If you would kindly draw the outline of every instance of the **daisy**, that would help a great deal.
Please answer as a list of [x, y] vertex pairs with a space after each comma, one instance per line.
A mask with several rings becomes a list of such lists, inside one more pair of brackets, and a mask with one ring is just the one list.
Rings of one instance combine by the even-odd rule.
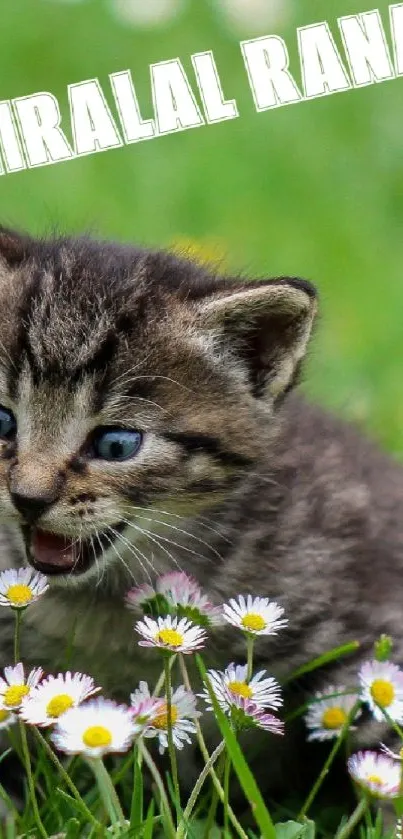
[[232, 694], [227, 690], [226, 697], [232, 722], [236, 729], [241, 729], [258, 728], [271, 733], [282, 735], [284, 732], [284, 726], [283, 722], [273, 715], [267, 712], [250, 699], [244, 697], [240, 695]]
[[265, 598], [239, 595], [237, 599], [230, 599], [229, 603], [223, 605], [223, 617], [229, 623], [252, 635], [275, 635], [281, 629], [287, 625], [288, 621], [280, 618], [284, 613], [284, 608], [275, 602]]
[[21, 716], [27, 723], [40, 726], [47, 726], [52, 724], [67, 711], [77, 706], [90, 696], [101, 689], [95, 686], [92, 677], [79, 673], [71, 673], [69, 671], [64, 674], [60, 673], [56, 676], [49, 676], [37, 686], [31, 690], [29, 695], [21, 701]]
[[178, 619], [169, 615], [163, 618], [159, 616], [157, 620], [145, 616], [143, 621], [138, 621], [135, 626], [135, 630], [145, 639], [138, 642], [140, 646], [156, 647], [173, 652], [191, 653], [204, 645], [206, 638], [206, 634], [203, 629], [185, 618]]
[[[357, 694], [350, 694], [335, 696], [331, 694], [343, 693], [346, 689], [342, 686], [336, 687], [329, 686], [325, 692], [317, 692], [315, 695], [315, 701], [311, 706], [305, 716], [305, 722], [310, 731], [307, 739], [310, 741], [317, 740], [325, 740], [337, 737], [346, 722], [348, 717], [357, 701]], [[349, 730], [354, 730], [354, 726], [350, 726]], [[358, 710], [355, 719], [356, 719], [360, 712]]]
[[135, 722], [140, 725], [145, 725], [156, 716], [162, 713], [166, 706], [165, 700], [160, 697], [156, 697], [151, 694], [147, 682], [141, 681], [138, 688], [130, 695], [131, 709]]
[[23, 663], [18, 663], [13, 667], [8, 667], [4, 668], [4, 678], [0, 677], [0, 705], [7, 710], [15, 710], [19, 708], [23, 699], [30, 693], [31, 689], [37, 686], [43, 674], [43, 670], [39, 667], [32, 670], [26, 679], [25, 675]]
[[156, 597], [156, 591], [150, 584], [143, 584], [143, 585], [133, 588], [127, 592], [125, 599], [127, 606], [135, 610], [141, 609]]
[[10, 606], [15, 609], [22, 609], [26, 607], [37, 600], [49, 587], [46, 576], [29, 568], [19, 568], [17, 569], [9, 569], [0, 573], [0, 605], [5, 606]]
[[[186, 690], [184, 686], [180, 686], [172, 693], [171, 710], [171, 721], [173, 742], [175, 747], [181, 751], [185, 743], [191, 743], [191, 739], [188, 735], [196, 732], [196, 726], [194, 720], [201, 715], [196, 709], [196, 698], [193, 693]], [[168, 746], [168, 710], [166, 699], [164, 699], [162, 709], [149, 722], [143, 733], [143, 737], [157, 737], [159, 741], [159, 751], [161, 755]]]
[[194, 579], [183, 572], [170, 572], [158, 578], [154, 589], [150, 584], [145, 584], [129, 591], [126, 597], [126, 602], [129, 607], [135, 609], [142, 608], [145, 612], [157, 615], [163, 615], [172, 614], [178, 617], [185, 617], [203, 626], [216, 625], [222, 623], [222, 609], [212, 604]]
[[348, 759], [348, 770], [354, 781], [374, 796], [388, 798], [399, 795], [401, 776], [400, 765], [385, 755], [372, 751], [360, 751]]
[[[264, 679], [265, 671], [260, 671], [247, 681], [247, 666], [231, 663], [225, 671], [209, 670], [208, 675], [215, 695], [222, 709], [227, 712], [232, 704], [233, 697], [237, 695], [252, 701], [260, 708], [279, 708], [282, 704], [279, 686], [275, 679], [271, 677]], [[200, 696], [206, 701], [209, 710], [213, 710], [209, 693], [206, 688]], [[230, 695], [231, 701], [227, 700]]]
[[132, 713], [127, 706], [118, 705], [112, 701], [99, 697], [81, 706], [72, 708], [62, 715], [58, 721], [51, 738], [58, 749], [68, 754], [84, 754], [88, 757], [99, 758], [110, 752], [124, 752], [129, 748], [135, 736], [138, 732], [138, 728], [133, 721]]
[[5, 709], [0, 709], [0, 730], [6, 729], [17, 721], [17, 715]]
[[368, 704], [376, 720], [382, 721], [386, 718], [382, 712], [384, 708], [390, 718], [398, 722], [403, 722], [403, 671], [389, 661], [382, 662], [374, 660], [370, 662], [365, 662], [360, 669], [358, 676], [361, 688], [360, 693], [361, 699]]

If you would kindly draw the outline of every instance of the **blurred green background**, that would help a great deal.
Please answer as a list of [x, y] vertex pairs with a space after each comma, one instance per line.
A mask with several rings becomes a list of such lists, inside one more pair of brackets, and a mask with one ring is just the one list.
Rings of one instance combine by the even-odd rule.
[[[55, 226], [66, 232], [90, 230], [97, 234], [154, 246], [195, 243], [207, 254], [218, 251], [226, 268], [255, 277], [293, 273], [312, 279], [321, 291], [322, 317], [312, 354], [305, 389], [310, 395], [360, 423], [400, 457], [403, 452], [403, 142], [402, 138], [403, 78], [259, 114], [255, 111], [239, 47], [240, 39], [274, 33], [284, 36], [292, 54], [292, 69], [299, 82], [300, 76], [296, 50], [296, 27], [327, 19], [337, 39], [336, 17], [374, 8], [352, 0], [325, 3], [311, 0], [249, 0], [248, 14], [235, 25], [234, 16], [224, 15], [219, 0], [190, 0], [166, 19], [149, 23], [124, 20], [121, 13], [127, 0], [83, 0], [69, 3], [55, 0], [20, 0], [1, 5], [0, 70], [1, 99], [9, 99], [47, 89], [55, 94], [67, 118], [67, 84], [98, 77], [113, 110], [108, 73], [131, 69], [144, 118], [153, 116], [148, 64], [180, 56], [193, 87], [197, 91], [190, 53], [213, 49], [226, 97], [238, 99], [239, 119], [188, 131], [46, 167], [3, 176], [0, 181], [1, 221], [41, 234]], [[388, 5], [379, 3], [384, 25], [389, 38]], [[135, 5], [147, 13], [147, 0], [130, 0]], [[63, 125], [70, 140], [69, 120]]]

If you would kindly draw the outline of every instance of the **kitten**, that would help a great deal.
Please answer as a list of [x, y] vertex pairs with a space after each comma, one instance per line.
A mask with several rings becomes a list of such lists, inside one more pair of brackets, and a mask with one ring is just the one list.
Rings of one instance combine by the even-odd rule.
[[[197, 578], [217, 604], [239, 593], [271, 596], [284, 606], [290, 625], [276, 637], [261, 638], [256, 646], [257, 662], [282, 679], [309, 659], [354, 638], [361, 642], [360, 656], [370, 656], [373, 641], [382, 631], [395, 636], [397, 660], [403, 660], [400, 637], [403, 516], [403, 470], [347, 426], [292, 393], [305, 354], [318, 304], [312, 284], [294, 277], [249, 282], [212, 275], [207, 269], [174, 256], [81, 238], [41, 241], [4, 229], [0, 230], [0, 567], [29, 564], [50, 576], [51, 592], [26, 612], [22, 657], [51, 671], [67, 665], [65, 654], [74, 630], [73, 667], [89, 673], [110, 693], [125, 699], [141, 677], [153, 679], [157, 655], [139, 649], [133, 631], [133, 615], [122, 606], [126, 589], [177, 565]], [[244, 660], [243, 642], [236, 630], [217, 630], [208, 649], [209, 664], [225, 666], [231, 660]], [[354, 683], [358, 656], [305, 680], [293, 690], [300, 704], [305, 692], [329, 683]], [[1, 667], [12, 661], [12, 626], [8, 609], [1, 609]], [[276, 739], [275, 784], [280, 783], [280, 748]], [[375, 736], [372, 730], [360, 729], [362, 741]]]

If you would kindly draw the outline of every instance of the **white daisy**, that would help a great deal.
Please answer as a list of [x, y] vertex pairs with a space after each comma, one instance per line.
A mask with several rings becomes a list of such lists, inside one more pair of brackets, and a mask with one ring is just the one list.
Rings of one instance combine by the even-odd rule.
[[145, 725], [157, 715], [161, 714], [164, 710], [166, 706], [165, 700], [160, 697], [153, 696], [150, 692], [147, 682], [141, 681], [138, 688], [130, 695], [131, 709], [134, 721], [139, 725]]
[[54, 676], [50, 675], [37, 686], [31, 690], [30, 694], [21, 701], [21, 716], [27, 723], [40, 726], [47, 726], [52, 724], [56, 721], [70, 709], [77, 706], [90, 696], [101, 689], [96, 687], [92, 678], [80, 673], [72, 673], [68, 672]]
[[159, 617], [155, 620], [145, 616], [143, 621], [138, 621], [134, 628], [145, 639], [138, 642], [140, 646], [156, 647], [173, 652], [191, 653], [195, 650], [199, 649], [204, 646], [206, 639], [206, 634], [203, 629], [185, 618], [179, 619], [169, 615], [163, 618]]
[[20, 568], [16, 569], [8, 569], [0, 573], [0, 605], [5, 606], [10, 606], [15, 609], [21, 609], [36, 601], [49, 587], [46, 576], [29, 568]]
[[[233, 697], [238, 695], [252, 701], [260, 708], [279, 708], [282, 704], [282, 699], [280, 695], [280, 687], [275, 679], [271, 677], [264, 679], [265, 671], [259, 671], [248, 682], [247, 677], [247, 666], [231, 663], [225, 671], [209, 670], [208, 674], [213, 690], [222, 709], [227, 712], [232, 704]], [[212, 710], [210, 695], [206, 688], [201, 695], [207, 703], [208, 709]], [[232, 700], [228, 702], [228, 694]]]
[[[347, 690], [344, 686], [334, 687], [329, 686], [325, 692], [317, 692], [315, 695], [315, 701], [309, 709], [304, 718], [306, 724], [310, 731], [307, 739], [310, 741], [331, 739], [338, 736], [349, 715], [357, 701], [359, 695], [355, 694], [350, 694], [335, 696], [334, 694], [340, 694]], [[361, 714], [359, 710], [354, 719]], [[350, 725], [350, 730], [354, 730], [354, 726]]]
[[381, 662], [374, 660], [363, 664], [359, 671], [358, 676], [361, 688], [360, 693], [361, 699], [368, 704], [375, 718], [380, 721], [385, 719], [382, 709], [386, 711], [389, 717], [398, 722], [403, 722], [403, 671], [396, 665], [388, 661]]
[[[194, 720], [201, 715], [196, 709], [196, 698], [193, 693], [186, 690], [184, 686], [180, 686], [172, 693], [171, 710], [171, 716], [172, 734], [174, 746], [179, 750], [183, 748], [185, 742], [191, 744], [191, 739], [188, 735], [196, 732], [196, 726]], [[146, 737], [157, 737], [159, 741], [159, 751], [161, 755], [168, 746], [168, 709], [165, 697], [163, 706], [160, 712], [152, 718], [142, 734]]]
[[185, 617], [202, 626], [217, 625], [223, 623], [222, 608], [214, 605], [209, 601], [207, 595], [203, 594], [198, 584], [194, 579], [183, 572], [175, 571], [163, 575], [156, 580], [155, 588], [148, 584], [142, 585], [129, 591], [126, 597], [126, 602], [129, 607], [135, 609], [142, 609], [148, 614], [162, 615], [170, 614], [179, 617]]
[[13, 724], [15, 724], [18, 718], [16, 714], [3, 708], [4, 709], [0, 709], [0, 730], [5, 730]]
[[284, 608], [274, 601], [270, 601], [268, 598], [252, 597], [249, 593], [246, 597], [241, 595], [236, 599], [230, 599], [229, 603], [223, 606], [223, 616], [225, 620], [231, 624], [252, 635], [275, 635], [281, 629], [287, 625], [288, 620], [280, 618], [284, 613]]
[[135, 610], [142, 609], [146, 604], [154, 599], [156, 595], [156, 590], [149, 584], [143, 584], [143, 585], [130, 589], [127, 593], [125, 599], [127, 606]]
[[282, 735], [284, 732], [284, 726], [283, 722], [273, 715], [266, 712], [264, 708], [260, 707], [252, 700], [238, 694], [232, 694], [227, 688], [225, 697], [228, 705], [229, 711], [233, 726], [237, 729], [243, 729], [258, 728], [271, 733]]
[[72, 708], [61, 716], [51, 737], [57, 748], [68, 754], [84, 754], [88, 757], [99, 758], [110, 752], [124, 752], [129, 748], [135, 736], [138, 732], [138, 728], [133, 721], [132, 713], [126, 706], [118, 705], [112, 701], [99, 697], [81, 706]]
[[43, 670], [39, 667], [32, 670], [26, 679], [25, 675], [23, 663], [19, 663], [14, 666], [4, 668], [4, 678], [0, 677], [0, 705], [7, 710], [15, 710], [19, 708], [23, 699], [30, 693], [31, 689], [37, 686], [43, 674]]
[[368, 792], [377, 797], [384, 798], [390, 798], [399, 795], [401, 776], [400, 765], [385, 755], [372, 751], [360, 751], [349, 758], [348, 763], [348, 770], [353, 780]]

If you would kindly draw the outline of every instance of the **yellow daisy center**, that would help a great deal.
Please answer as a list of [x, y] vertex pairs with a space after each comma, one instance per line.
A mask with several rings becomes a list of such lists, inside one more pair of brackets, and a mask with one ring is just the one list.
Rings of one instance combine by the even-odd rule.
[[14, 707], [20, 704], [21, 700], [25, 696], [29, 693], [29, 686], [22, 684], [24, 685], [13, 685], [7, 688], [5, 692], [3, 697], [4, 703], [7, 707]]
[[[165, 730], [168, 728], [168, 709], [166, 703], [163, 709], [153, 720], [152, 723], [154, 727], [158, 729]], [[176, 706], [172, 705], [171, 710], [170, 719], [171, 725], [174, 725], [178, 718], [178, 712]]]
[[10, 716], [10, 712], [4, 709], [0, 709], [0, 723], [2, 723], [6, 721]]
[[244, 615], [241, 621], [241, 624], [244, 629], [252, 631], [260, 631], [266, 628], [266, 622], [263, 617], [259, 614], [255, 613], [248, 613]]
[[377, 704], [384, 708], [390, 706], [394, 699], [395, 695], [394, 686], [388, 681], [381, 679], [376, 679], [372, 684], [370, 690], [372, 697]]
[[253, 696], [253, 692], [249, 685], [245, 682], [236, 681], [228, 682], [228, 687], [231, 692], [232, 693], [248, 699]]
[[383, 781], [379, 776], [375, 775], [369, 775], [367, 778], [367, 782], [375, 785], [379, 787], [382, 787], [383, 783]]
[[84, 731], [82, 738], [85, 745], [92, 748], [101, 747], [106, 747], [110, 745], [112, 741], [112, 735], [110, 731], [103, 726], [91, 726]]
[[33, 598], [33, 594], [31, 589], [28, 585], [20, 584], [16, 584], [9, 586], [9, 587], [6, 593], [6, 596], [12, 605], [19, 606], [23, 606], [28, 604]]
[[156, 642], [169, 646], [178, 647], [182, 645], [184, 640], [183, 635], [174, 629], [161, 629], [157, 634], [155, 638]]
[[67, 694], [58, 694], [53, 697], [49, 702], [46, 707], [46, 712], [47, 716], [52, 717], [58, 718], [60, 716], [73, 706], [73, 701], [72, 697]]
[[345, 711], [340, 707], [332, 707], [327, 709], [324, 713], [322, 717], [322, 725], [325, 729], [329, 729], [331, 730], [340, 728], [346, 721], [347, 715]]

